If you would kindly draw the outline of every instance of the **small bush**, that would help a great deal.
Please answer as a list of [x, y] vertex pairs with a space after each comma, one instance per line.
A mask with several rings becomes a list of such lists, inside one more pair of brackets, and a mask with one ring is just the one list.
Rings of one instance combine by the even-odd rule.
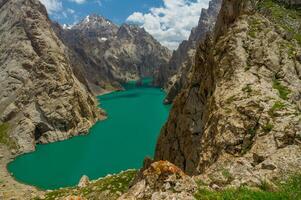
[[252, 19], [252, 20], [249, 25], [249, 30], [248, 35], [253, 38], [256, 38], [257, 32], [258, 32], [262, 31], [261, 27], [261, 23], [260, 21], [256, 19]]
[[282, 110], [285, 106], [285, 104], [280, 101], [276, 101], [273, 106], [268, 112], [269, 115], [273, 117], [277, 116], [276, 115], [276, 111]]
[[1, 124], [0, 125], [0, 144], [3, 144], [7, 146], [11, 149], [16, 149], [17, 147], [17, 146], [14, 140], [10, 137], [8, 133], [9, 129], [9, 124], [5, 123]]
[[274, 127], [274, 125], [270, 123], [267, 124], [262, 127], [262, 128], [265, 133], [268, 133], [272, 131]]
[[281, 85], [280, 81], [279, 80], [275, 78], [273, 81], [273, 88], [277, 90], [278, 90], [279, 94], [279, 97], [285, 100], [289, 99], [288, 98], [288, 96], [291, 92], [288, 87]]
[[235, 99], [235, 95], [234, 95], [230, 97], [224, 102], [227, 104], [231, 104], [234, 100], [235, 102], [236, 97]]
[[242, 88], [243, 93], [244, 92], [251, 93], [252, 91], [251, 84], [247, 84], [244, 88]]
[[230, 170], [224, 169], [222, 170], [222, 174], [225, 178], [229, 179], [233, 176], [232, 175], [229, 171]]

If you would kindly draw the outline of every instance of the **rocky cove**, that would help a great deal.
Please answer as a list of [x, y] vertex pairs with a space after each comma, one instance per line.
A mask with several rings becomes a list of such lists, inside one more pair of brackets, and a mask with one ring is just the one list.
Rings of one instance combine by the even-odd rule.
[[14, 161], [9, 164], [8, 168], [11, 173], [18, 181], [44, 189], [57, 189], [61, 187], [72, 186], [76, 185], [83, 175], [87, 175], [90, 179], [94, 179], [129, 169], [137, 169], [141, 167], [144, 157], [148, 156], [152, 157], [158, 135], [162, 126], [166, 120], [169, 112], [169, 106], [162, 105], [165, 93], [158, 88], [150, 87], [150, 80], [144, 80], [142, 85], [138, 86], [133, 82], [124, 85], [125, 91], [115, 92], [97, 97], [100, 99], [102, 108], [106, 110], [108, 117], [106, 120], [98, 122], [91, 128], [87, 136], [79, 136], [65, 141], [44, 145], [38, 145], [35, 152], [17, 157]]

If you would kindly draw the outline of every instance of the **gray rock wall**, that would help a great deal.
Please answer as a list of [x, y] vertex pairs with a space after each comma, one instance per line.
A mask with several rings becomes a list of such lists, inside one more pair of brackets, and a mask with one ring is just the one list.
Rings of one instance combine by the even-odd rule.
[[65, 54], [66, 48], [56, 35], [52, 28], [52, 24], [48, 17], [45, 7], [37, 0], [12, 0], [8, 1], [1, 1], [0, 14], [0, 97], [0, 119], [2, 123], [10, 123], [10, 135], [16, 142], [20, 148], [20, 152], [26, 152], [34, 150], [36, 143], [45, 143], [65, 139], [72, 136], [80, 134], [87, 133], [89, 128], [101, 117], [101, 113], [97, 107], [97, 103], [93, 96], [89, 93], [86, 86], [75, 77], [69, 57]]

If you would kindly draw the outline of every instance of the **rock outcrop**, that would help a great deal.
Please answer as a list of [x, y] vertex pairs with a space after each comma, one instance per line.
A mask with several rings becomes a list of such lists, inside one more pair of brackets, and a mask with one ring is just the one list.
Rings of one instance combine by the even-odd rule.
[[297, 57], [301, 54], [300, 26], [301, 24], [300, 11], [293, 9], [286, 8], [274, 0], [253, 1], [249, 0], [224, 0], [215, 28], [213, 35], [208, 37], [199, 47], [196, 54], [195, 62], [189, 82], [175, 100], [168, 121], [162, 130], [157, 144], [155, 160], [168, 160], [178, 166], [190, 175], [197, 175], [209, 185], [213, 184], [222, 187], [230, 185], [236, 186], [243, 185], [258, 186], [263, 180], [272, 181], [300, 170], [301, 166], [301, 117], [301, 64]]
[[89, 181], [90, 181], [88, 176], [84, 175], [84, 177], [83, 175], [78, 184], [78, 187], [83, 188], [83, 187], [87, 187], [89, 185]]
[[187, 175], [180, 169], [174, 165], [166, 161], [159, 161], [151, 164], [148, 168], [141, 172], [141, 174], [139, 178], [134, 185], [130, 188], [128, 192], [121, 196], [118, 200], [133, 200], [156, 199], [160, 200], [163, 199], [170, 200], [177, 199], [194, 200], [193, 194], [195, 193], [197, 186], [193, 179]]
[[77, 74], [71, 63], [70, 58], [65, 54], [66, 48], [57, 36], [52, 28], [52, 23], [49, 19], [45, 7], [37, 0], [0, 0], [0, 80], [1, 84], [0, 89], [0, 119], [2, 123], [7, 123], [11, 124], [10, 135], [17, 143], [21, 152], [28, 152], [34, 150], [36, 143], [45, 143], [65, 139], [75, 135], [87, 133], [88, 129], [101, 117], [101, 112], [97, 107], [97, 103], [94, 97], [88, 92], [87, 87], [73, 74]]
[[67, 46], [69, 46], [77, 56], [74, 57], [81, 57], [85, 61], [85, 66], [82, 70], [85, 77], [92, 91], [97, 94], [105, 90], [119, 89], [121, 88], [120, 84], [128, 80], [136, 80], [143, 77], [151, 77], [162, 67], [166, 65], [171, 56], [170, 51], [164, 47], [142, 28], [135, 25], [124, 24], [119, 27], [103, 17], [96, 15], [87, 16], [87, 17], [79, 23], [74, 26], [59, 30], [59, 34]]
[[194, 28], [192, 30], [188, 40], [184, 40], [179, 46], [178, 49], [174, 51], [172, 56], [167, 66], [161, 68], [155, 79], [155, 85], [162, 87], [164, 87], [167, 92], [167, 96], [163, 103], [170, 104], [181, 90], [188, 82], [191, 72], [192, 67], [194, 64], [194, 59], [197, 47], [199, 43], [205, 39], [206, 35], [210, 33], [213, 29], [215, 25], [216, 19], [219, 12], [221, 6], [222, 0], [211, 0], [209, 3], [208, 9], [203, 9], [197, 26]]

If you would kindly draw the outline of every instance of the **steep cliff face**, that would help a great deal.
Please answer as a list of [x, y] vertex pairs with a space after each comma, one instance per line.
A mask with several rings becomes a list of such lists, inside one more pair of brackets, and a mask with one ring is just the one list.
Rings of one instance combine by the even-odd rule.
[[104, 90], [109, 90], [119, 88], [121, 87], [119, 83], [130, 80], [148, 76], [153, 76], [156, 71], [158, 71], [161, 66], [165, 66], [171, 55], [170, 51], [166, 48], [162, 46], [149, 34], [143, 29], [137, 26], [125, 24], [119, 27], [103, 17], [95, 15], [92, 15], [87, 17], [78, 24], [70, 28], [65, 28], [60, 31], [61, 38], [64, 40], [66, 45], [75, 52], [77, 56], [82, 58], [86, 63], [83, 70], [90, 87], [94, 93], [98, 93]]
[[202, 181], [210, 184], [239, 186], [243, 184], [254, 185], [259, 185], [263, 179], [273, 180], [299, 170], [301, 166], [301, 120], [301, 62], [300, 58], [301, 52], [300, 28], [301, 22], [300, 11], [288, 8], [273, 0], [252, 1], [238, 0], [224, 0], [213, 35], [205, 40], [198, 48], [191, 77], [187, 85], [176, 99], [168, 120], [161, 133], [156, 149], [155, 160], [168, 160], [180, 167], [187, 173], [197, 175], [201, 174]]
[[198, 26], [192, 29], [189, 39], [184, 41], [179, 45], [178, 49], [174, 51], [172, 56], [167, 66], [161, 69], [156, 78], [156, 85], [160, 86], [165, 88], [167, 92], [167, 96], [165, 100], [167, 104], [171, 103], [184, 86], [187, 84], [190, 76], [191, 69], [194, 64], [194, 59], [197, 47], [200, 42], [203, 41], [208, 33], [211, 32], [214, 27], [216, 20], [218, 14], [221, 6], [222, 0], [211, 0], [209, 3], [208, 9], [203, 9], [199, 21]]
[[0, 89], [0, 119], [2, 123], [9, 123], [11, 128], [9, 132], [11, 137], [15, 140], [21, 152], [33, 151], [36, 143], [45, 143], [65, 139], [74, 135], [86, 133], [92, 124], [101, 117], [101, 112], [97, 108], [97, 102], [87, 90], [85, 85], [76, 78], [73, 72], [70, 60], [65, 54], [66, 48], [56, 35], [52, 28], [52, 23], [49, 19], [45, 7], [37, 0], [0, 0], [0, 80], [1, 84]]

